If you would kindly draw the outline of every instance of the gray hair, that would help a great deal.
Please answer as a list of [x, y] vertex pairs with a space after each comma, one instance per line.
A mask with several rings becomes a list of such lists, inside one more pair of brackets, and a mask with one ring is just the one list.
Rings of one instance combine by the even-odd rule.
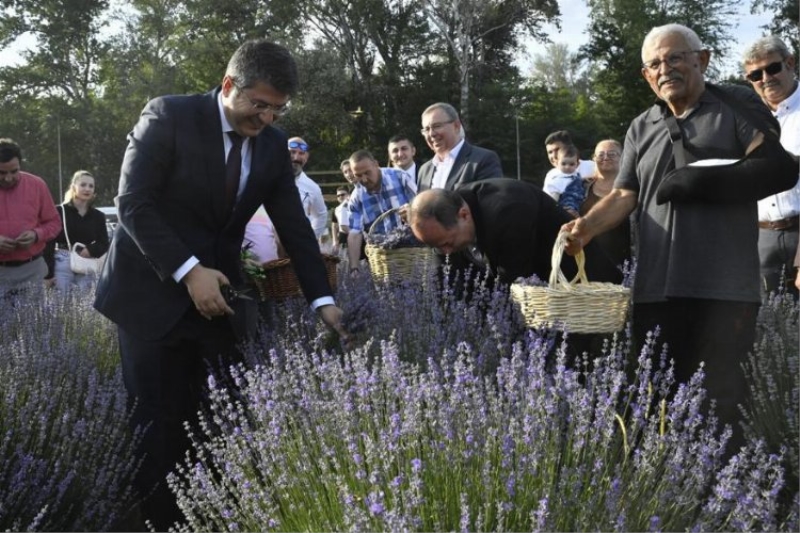
[[759, 39], [745, 49], [743, 56], [743, 63], [747, 64], [755, 62], [765, 57], [774, 53], [778, 53], [783, 61], [792, 55], [792, 54], [784, 42], [776, 36], [770, 35]]
[[[448, 120], [460, 122], [460, 118], [457, 110], [451, 104], [443, 102], [437, 102], [429, 106], [423, 111], [422, 116], [433, 112], [438, 109], [442, 110], [448, 118]], [[459, 137], [463, 139], [465, 136], [463, 125], [459, 130]]]
[[642, 61], [647, 61], [648, 58], [645, 57], [645, 51], [650, 45], [654, 41], [664, 36], [674, 34], [681, 35], [689, 47], [693, 50], [700, 50], [704, 49], [702, 42], [696, 33], [692, 29], [680, 24], [672, 23], [652, 28], [649, 33], [645, 36], [642, 46]]

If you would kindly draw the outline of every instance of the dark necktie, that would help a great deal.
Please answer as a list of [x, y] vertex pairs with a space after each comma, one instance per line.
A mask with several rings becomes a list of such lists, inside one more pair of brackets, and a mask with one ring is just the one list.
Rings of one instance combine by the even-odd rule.
[[235, 204], [240, 181], [242, 158], [241, 150], [244, 138], [234, 131], [231, 131], [227, 133], [232, 142], [232, 146], [228, 154], [226, 165], [226, 181], [225, 185], [226, 197], [226, 212], [231, 212]]

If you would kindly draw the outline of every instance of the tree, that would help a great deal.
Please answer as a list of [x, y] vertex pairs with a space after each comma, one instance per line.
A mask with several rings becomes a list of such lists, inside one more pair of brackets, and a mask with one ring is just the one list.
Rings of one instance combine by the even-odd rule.
[[751, 9], [751, 13], [758, 13], [765, 12], [774, 14], [773, 18], [768, 28], [771, 33], [782, 38], [793, 51], [796, 58], [800, 58], [800, 1], [796, 0], [752, 0]]
[[[627, 126], [633, 118], [639, 114], [653, 102], [653, 92], [641, 78], [641, 49], [643, 38], [653, 27], [669, 23], [681, 23], [691, 28], [697, 33], [704, 45], [713, 51], [714, 55], [725, 56], [726, 44], [732, 40], [729, 33], [732, 17], [735, 12], [735, 0], [709, 0], [701, 5], [691, 0], [587, 0], [590, 10], [589, 42], [580, 48], [579, 57], [593, 62], [596, 68], [592, 77], [592, 86], [595, 93], [597, 107], [595, 112], [601, 111], [612, 131]], [[712, 78], [715, 74], [713, 69], [708, 72]]]
[[510, 34], [516, 31], [525, 31], [536, 37], [541, 37], [539, 30], [542, 23], [553, 20], [559, 13], [556, 0], [422, 0], [425, 12], [446, 42], [458, 73], [460, 102], [459, 103], [462, 118], [465, 122], [469, 122], [470, 75], [483, 61], [487, 48], [484, 43], [495, 32], [503, 30]]

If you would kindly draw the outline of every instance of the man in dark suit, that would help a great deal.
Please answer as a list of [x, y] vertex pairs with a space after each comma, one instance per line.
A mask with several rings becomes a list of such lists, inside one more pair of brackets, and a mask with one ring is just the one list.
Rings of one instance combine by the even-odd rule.
[[[506, 178], [484, 180], [461, 187], [454, 191], [434, 189], [419, 193], [409, 206], [409, 224], [417, 238], [442, 253], [451, 255], [451, 263], [457, 268], [475, 267], [488, 270], [490, 275], [505, 283], [511, 283], [519, 277], [528, 277], [534, 274], [545, 282], [550, 276], [552, 251], [561, 226], [571, 219], [555, 201], [534, 184]], [[585, 248], [587, 277], [592, 281], [621, 282], [622, 274], [596, 245]], [[564, 257], [560, 268], [570, 280], [578, 271], [573, 258]]]
[[495, 178], [503, 176], [499, 157], [495, 152], [472, 145], [466, 141], [463, 126], [454, 107], [446, 103], [434, 103], [422, 113], [422, 133], [428, 145], [434, 153], [434, 157], [422, 165], [417, 176], [418, 192], [434, 188], [453, 190], [461, 185], [489, 178]]
[[122, 166], [117, 205], [120, 219], [96, 293], [95, 308], [118, 325], [123, 378], [131, 399], [137, 402], [132, 424], [149, 425], [139, 452], [146, 456], [136, 484], [144, 497], [143, 516], [161, 530], [182, 517], [164, 479], [190, 446], [183, 422], [194, 420], [203, 398], [209, 368], [217, 373], [242, 360], [236, 346], [245, 333], [239, 325], [249, 322], [242, 316], [255, 311], [224, 289], [241, 285], [240, 254], [245, 227], [257, 208], [263, 203], [295, 267], [304, 294], [326, 324], [341, 332], [341, 310], [335, 306], [316, 239], [301, 205], [284, 135], [270, 124], [288, 110], [290, 96], [297, 90], [297, 70], [293, 59], [286, 48], [262, 40], [246, 42], [232, 55], [220, 87], [206, 94], [160, 97], [148, 102], [131, 134]]

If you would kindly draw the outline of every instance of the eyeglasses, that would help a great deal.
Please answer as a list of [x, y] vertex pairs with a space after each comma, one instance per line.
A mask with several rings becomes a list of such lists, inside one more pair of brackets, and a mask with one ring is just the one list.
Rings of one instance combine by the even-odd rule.
[[281, 117], [288, 113], [291, 107], [291, 102], [281, 105], [276, 105], [263, 102], [255, 101], [248, 96], [240, 86], [234, 83], [234, 87], [240, 92], [251, 105], [252, 109], [256, 110], [259, 114], [271, 112], [274, 117]]
[[451, 120], [432, 124], [421, 129], [420, 132], [423, 136], [435, 133], [439, 131], [446, 125], [455, 122], [455, 120]]
[[670, 53], [665, 59], [656, 59], [642, 63], [642, 67], [652, 72], [658, 72], [662, 64], [665, 63], [671, 68], [675, 68], [682, 65], [686, 60], [686, 56], [689, 54], [701, 52], [703, 50], [688, 50], [686, 51]]
[[595, 159], [602, 159], [606, 158], [610, 159], [614, 159], [620, 156], [620, 152], [618, 151], [600, 151], [595, 153]]
[[337, 198], [345, 197], [349, 196], [345, 193], [337, 193]]
[[752, 82], [757, 82], [762, 80], [764, 73], [769, 74], [771, 77], [779, 73], [783, 70], [783, 61], [778, 61], [772, 63], [761, 69], [756, 69], [749, 72], [745, 75], [745, 78]]
[[309, 151], [309, 147], [307, 143], [296, 141], [290, 141], [288, 144], [288, 148], [291, 149], [297, 149], [302, 151], [307, 152]]

